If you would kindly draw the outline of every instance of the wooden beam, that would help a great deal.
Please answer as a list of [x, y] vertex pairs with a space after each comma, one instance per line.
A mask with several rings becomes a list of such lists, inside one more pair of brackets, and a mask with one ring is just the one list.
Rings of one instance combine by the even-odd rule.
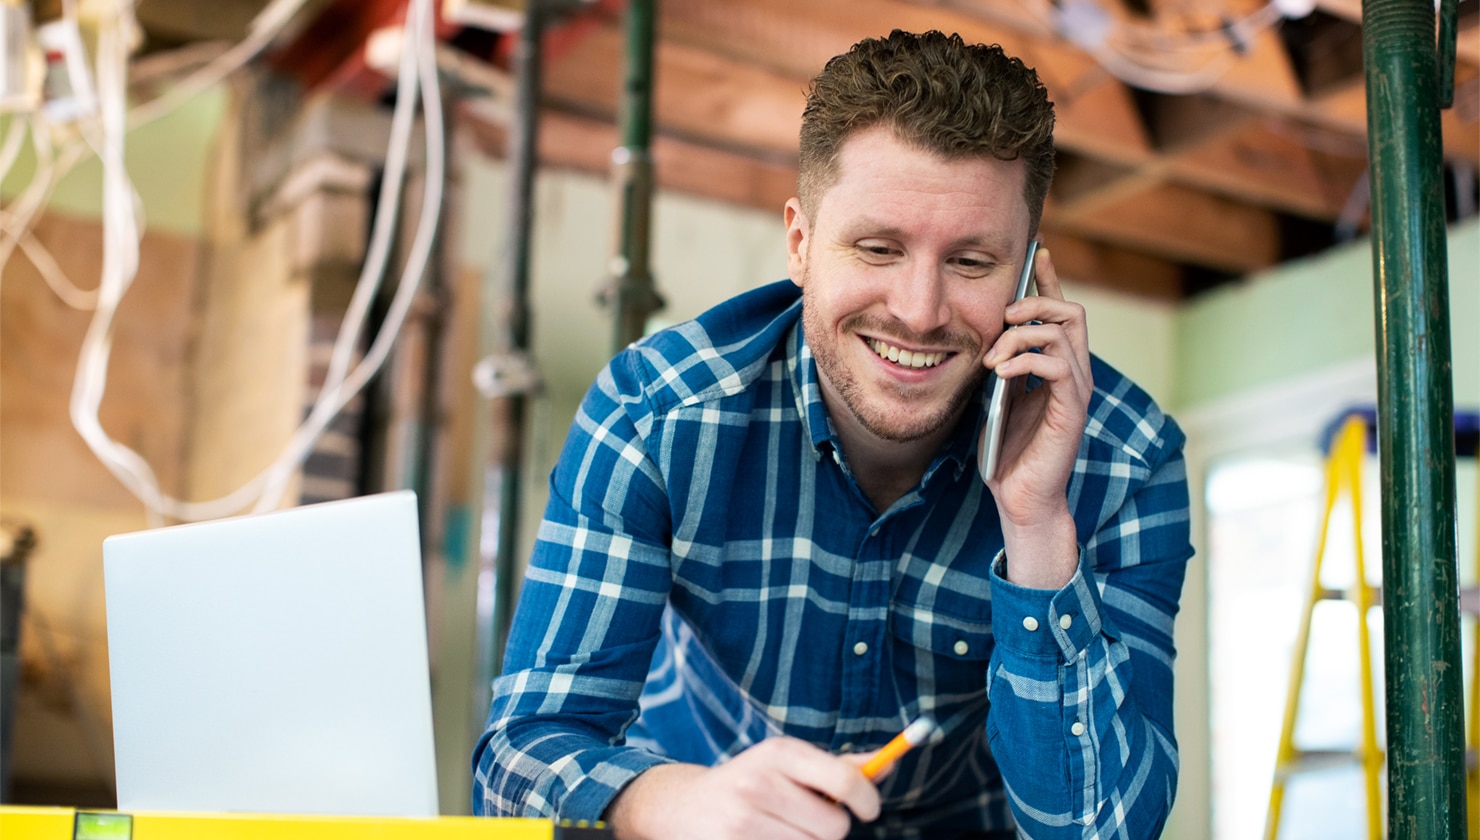
[[1211, 91], [1224, 98], [1250, 106], [1290, 114], [1303, 106], [1304, 94], [1288, 54], [1276, 30], [1268, 28], [1249, 41], [1247, 52], [1236, 57], [1225, 74], [1210, 87]]
[[251, 21], [266, 4], [266, 0], [212, 0], [208, 4], [196, 0], [139, 0], [135, 10], [139, 24], [152, 35], [180, 42], [203, 40], [237, 41], [243, 38]]
[[1355, 23], [1360, 23], [1362, 19], [1362, 0], [1316, 0], [1315, 4], [1317, 8], [1326, 13]]
[[1242, 274], [1274, 265], [1280, 257], [1280, 239], [1277, 219], [1267, 211], [1172, 184], [1161, 184], [1092, 212], [1060, 215], [1054, 206], [1054, 224], [1083, 237], [1111, 243], [1164, 258]]
[[[795, 193], [796, 168], [676, 139], [659, 137], [654, 142], [655, 174], [661, 189], [775, 213], [779, 223], [782, 205]], [[1054, 225], [1046, 216], [1044, 224], [1059, 271], [1074, 281], [1161, 300], [1177, 300], [1181, 293], [1182, 269], [1173, 262], [1122, 249], [1111, 243], [1091, 241]], [[540, 115], [539, 160], [541, 166], [585, 172], [604, 178], [609, 173], [611, 152], [618, 140], [612, 124], [584, 116], [547, 109]], [[463, 122], [482, 153], [495, 158], [504, 157], [505, 128], [497, 123], [470, 118]]]
[[1323, 171], [1315, 162], [1311, 149], [1298, 142], [1299, 132], [1282, 130], [1277, 118], [1272, 117], [1173, 156], [1167, 160], [1167, 171], [1172, 179], [1252, 204], [1272, 207], [1316, 219], [1332, 220], [1338, 216], [1355, 179], [1342, 181], [1340, 173]]
[[1081, 51], [1056, 38], [1014, 30], [947, 7], [894, 0], [815, 0], [801, 5], [790, 0], [748, 0], [742, 4], [726, 0], [689, 0], [662, 5], [662, 39], [727, 57], [740, 64], [757, 66], [805, 85], [829, 60], [863, 38], [884, 36], [894, 27], [917, 32], [932, 29], [958, 33], [970, 43], [997, 43], [1038, 71], [1057, 107], [1056, 143], [1065, 148], [1126, 163], [1147, 159], [1150, 144], [1129, 90]]
[[1177, 301], [1183, 296], [1182, 269], [1172, 262], [1081, 237], [1057, 227], [1046, 217], [1044, 223], [1044, 243], [1049, 250], [1057, 273], [1066, 280], [1156, 300]]
[[[760, 68], [708, 53], [690, 46], [660, 41], [655, 57], [654, 119], [656, 132], [697, 139], [704, 142], [752, 148], [763, 154], [795, 157], [804, 98], [801, 83]], [[616, 113], [624, 51], [622, 32], [610, 24], [592, 27], [582, 41], [571, 45], [560, 59], [545, 69], [545, 99], [553, 106], [609, 120]]]
[[1480, 14], [1472, 14], [1467, 16], [1460, 21], [1460, 29], [1458, 33], [1456, 46], [1458, 58], [1471, 64], [1480, 64]]
[[1144, 192], [1160, 183], [1162, 179], [1159, 165], [1149, 165], [1131, 169], [1114, 166], [1092, 159], [1066, 157], [1061, 160], [1052, 188], [1053, 214], [1058, 219], [1069, 220], [1092, 215]]
[[[655, 137], [652, 146], [655, 175], [659, 188], [704, 197], [731, 204], [775, 212], [779, 220], [785, 201], [795, 194], [796, 166], [773, 162], [670, 137]], [[580, 171], [603, 177], [610, 175], [612, 153], [619, 141], [614, 124], [584, 115], [547, 108], [541, 112], [538, 142], [538, 163], [543, 167]], [[507, 129], [495, 123], [470, 118], [465, 121], [482, 154], [503, 158]]]
[[[1475, 116], [1480, 104], [1480, 67], [1463, 61], [1457, 64], [1455, 76], [1456, 100], [1454, 107], [1440, 112], [1445, 158], [1466, 160], [1480, 166], [1480, 123], [1476, 123]], [[1351, 85], [1312, 102], [1308, 114], [1320, 124], [1366, 137], [1366, 93], [1364, 80], [1360, 79]]]
[[1257, 111], [1210, 95], [1201, 94], [1182, 96], [1159, 96], [1147, 97], [1148, 122], [1158, 149], [1165, 153], [1174, 153], [1190, 149], [1241, 130], [1260, 117]]

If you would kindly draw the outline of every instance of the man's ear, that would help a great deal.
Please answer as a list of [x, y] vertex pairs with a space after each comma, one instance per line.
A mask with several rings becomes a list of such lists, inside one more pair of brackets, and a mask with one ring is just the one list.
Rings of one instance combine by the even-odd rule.
[[791, 279], [796, 285], [801, 286], [803, 281], [807, 250], [810, 240], [810, 222], [803, 211], [799, 198], [793, 197], [786, 202], [784, 209], [784, 220], [787, 228], [786, 235], [788, 269]]

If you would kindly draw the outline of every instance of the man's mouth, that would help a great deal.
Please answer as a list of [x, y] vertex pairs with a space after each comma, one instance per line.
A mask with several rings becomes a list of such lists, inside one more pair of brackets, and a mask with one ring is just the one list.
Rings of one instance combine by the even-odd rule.
[[881, 340], [873, 339], [867, 339], [868, 345], [879, 357], [903, 367], [914, 368], [924, 368], [936, 366], [948, 358], [953, 353], [947, 352], [914, 352], [897, 347]]

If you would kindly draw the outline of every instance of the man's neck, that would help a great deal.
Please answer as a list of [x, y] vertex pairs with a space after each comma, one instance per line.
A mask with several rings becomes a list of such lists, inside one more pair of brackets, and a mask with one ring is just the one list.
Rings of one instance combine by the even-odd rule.
[[941, 446], [952, 433], [959, 416], [924, 438], [907, 442], [887, 441], [864, 428], [845, 405], [834, 405], [824, 391], [824, 399], [850, 469], [860, 487], [879, 512], [883, 512], [918, 484]]

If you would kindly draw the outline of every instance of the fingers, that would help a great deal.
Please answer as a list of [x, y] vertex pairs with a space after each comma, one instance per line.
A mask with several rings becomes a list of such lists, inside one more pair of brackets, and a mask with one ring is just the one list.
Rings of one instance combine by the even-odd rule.
[[[810, 799], [823, 803], [835, 810], [835, 803], [843, 805], [861, 820], [868, 821], [877, 818], [880, 806], [878, 792], [855, 764], [797, 739], [773, 738], [751, 748], [742, 757], [755, 753], [755, 760], [764, 760], [769, 770], [792, 783], [789, 789], [809, 795]], [[812, 807], [802, 806], [800, 797], [788, 796], [801, 807], [807, 807], [807, 812], [821, 818], [821, 812]], [[844, 834], [848, 822], [844, 814]]]
[[1065, 300], [1059, 280], [1052, 262], [1048, 246], [1040, 246], [1035, 256], [1034, 275], [1034, 284], [1036, 288], [1036, 295], [1059, 300]]
[[[690, 814], [685, 823], [702, 814], [703, 837], [843, 838], [851, 827], [850, 811], [864, 821], [879, 816], [879, 794], [855, 764], [794, 738], [772, 738], [753, 746], [726, 763], [703, 772], [689, 793], [664, 797], [670, 819], [678, 801], [697, 803], [699, 814]], [[677, 826], [667, 826], [655, 836], [676, 837], [685, 835]]]
[[[1051, 381], [1070, 379], [1087, 382], [1090, 362], [1085, 311], [1081, 305], [1064, 299], [1063, 291], [1047, 249], [1040, 249], [1036, 258], [1037, 295], [1028, 297], [1009, 306], [1004, 315], [1008, 324], [1021, 325], [1005, 331], [998, 337], [985, 360], [986, 366], [1005, 378], [1030, 373]], [[1039, 354], [1023, 355], [1034, 349], [1041, 350]], [[1053, 359], [1062, 360], [1065, 364], [1055, 363]]]
[[841, 840], [853, 825], [848, 811], [867, 821], [879, 814], [879, 794], [855, 764], [794, 738], [772, 738], [751, 747], [724, 764], [712, 767], [682, 764], [661, 765], [645, 771], [620, 792], [605, 815], [619, 838], [663, 838], [667, 840], [714, 840], [768, 838], [779, 840]]

